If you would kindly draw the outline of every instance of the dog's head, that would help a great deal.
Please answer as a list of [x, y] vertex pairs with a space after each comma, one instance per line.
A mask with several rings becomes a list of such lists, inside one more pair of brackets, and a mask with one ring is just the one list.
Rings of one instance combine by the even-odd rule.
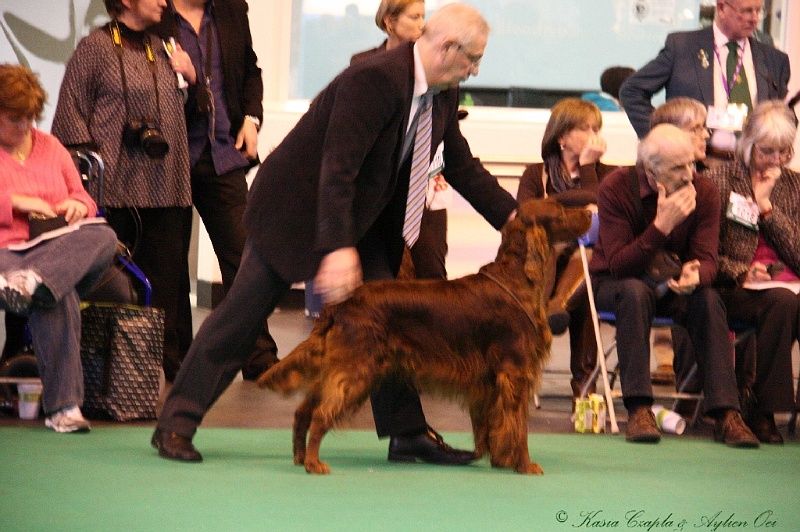
[[588, 230], [591, 224], [591, 216], [588, 210], [581, 208], [565, 207], [553, 199], [532, 199], [519, 206], [516, 218], [507, 224], [503, 231], [504, 237], [496, 260], [506, 260], [515, 254], [524, 258], [524, 269], [526, 277], [533, 283], [541, 283], [545, 265], [554, 243], [575, 241]]
[[517, 217], [526, 227], [537, 224], [544, 228], [550, 245], [560, 242], [571, 242], [587, 232], [591, 224], [591, 213], [584, 208], [572, 207], [565, 207], [554, 199], [547, 199], [534, 199], [526, 201], [519, 207]]

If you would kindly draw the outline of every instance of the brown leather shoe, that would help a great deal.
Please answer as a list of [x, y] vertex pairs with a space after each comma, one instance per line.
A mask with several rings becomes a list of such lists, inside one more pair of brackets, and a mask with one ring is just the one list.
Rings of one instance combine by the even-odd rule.
[[198, 462], [202, 461], [202, 456], [192, 444], [191, 439], [173, 432], [168, 433], [157, 427], [151, 439], [151, 445], [157, 449], [161, 457], [174, 460], [192, 462]]
[[654, 415], [650, 407], [646, 406], [639, 406], [629, 413], [626, 431], [626, 440], [630, 442], [641, 443], [659, 443], [661, 436], [656, 423]]
[[714, 429], [714, 437], [715, 441], [724, 443], [729, 446], [743, 448], [755, 448], [759, 447], [759, 440], [750, 430], [744, 422], [739, 412], [732, 409], [728, 409], [717, 419]]
[[780, 445], [784, 443], [783, 437], [778, 430], [774, 420], [774, 413], [753, 412], [745, 421], [747, 425], [761, 443], [770, 444], [775, 444]]

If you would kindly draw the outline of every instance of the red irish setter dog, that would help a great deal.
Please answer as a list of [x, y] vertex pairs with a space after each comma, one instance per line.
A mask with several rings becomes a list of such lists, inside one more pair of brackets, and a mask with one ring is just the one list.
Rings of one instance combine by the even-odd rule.
[[551, 337], [544, 306], [543, 283], [544, 266], [554, 243], [573, 241], [590, 227], [590, 214], [584, 209], [563, 207], [552, 200], [532, 200], [520, 206], [517, 217], [503, 228], [501, 244], [495, 261], [482, 267], [478, 273], [454, 280], [420, 280], [369, 282], [357, 289], [347, 301], [325, 308], [309, 337], [258, 379], [259, 385], [288, 395], [302, 388], [307, 395], [295, 412], [293, 444], [295, 464], [304, 464], [308, 473], [325, 474], [331, 469], [319, 459], [320, 442], [326, 433], [346, 416], [354, 414], [388, 373], [411, 379], [421, 390], [461, 400], [469, 411], [473, 428], [476, 459], [488, 453], [493, 467], [511, 468], [524, 474], [542, 474], [542, 468], [530, 460], [527, 443], [528, 404], [532, 391], [538, 387], [543, 367], [550, 355]]

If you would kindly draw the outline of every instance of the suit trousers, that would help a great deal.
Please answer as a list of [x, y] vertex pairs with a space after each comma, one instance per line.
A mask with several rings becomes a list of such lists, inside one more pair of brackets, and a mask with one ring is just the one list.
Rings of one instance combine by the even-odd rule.
[[283, 280], [255, 250], [248, 238], [245, 245], [240, 267], [230, 290], [219, 306], [215, 308], [202, 324], [183, 362], [165, 402], [158, 423], [159, 428], [191, 438], [208, 410], [228, 387], [249, 357], [260, 331], [267, 318], [290, 288], [290, 283]]
[[[370, 399], [377, 434], [380, 438], [399, 435], [420, 433], [426, 429], [427, 424], [417, 390], [405, 380], [388, 376], [379, 388], [372, 393]], [[384, 280], [395, 279], [398, 273], [393, 265], [400, 263], [398, 254], [402, 253], [403, 245], [392, 246], [391, 225], [376, 223], [359, 243], [357, 247], [360, 256], [364, 281]]]
[[623, 398], [626, 408], [643, 401], [652, 403], [653, 394], [650, 372], [650, 336], [652, 320], [655, 315], [670, 317], [687, 328], [697, 359], [698, 367], [704, 378], [704, 406], [706, 413], [719, 409], [740, 409], [733, 363], [733, 347], [728, 332], [725, 308], [717, 291], [710, 287], [698, 287], [691, 295], [679, 296], [671, 292], [659, 299], [647, 284], [636, 278], [617, 279], [601, 275], [593, 279], [598, 310], [611, 311], [616, 314], [616, 338]]
[[448, 248], [447, 241], [447, 209], [432, 210], [425, 209], [422, 216], [419, 238], [410, 249], [416, 279], [446, 279], [446, 257]]

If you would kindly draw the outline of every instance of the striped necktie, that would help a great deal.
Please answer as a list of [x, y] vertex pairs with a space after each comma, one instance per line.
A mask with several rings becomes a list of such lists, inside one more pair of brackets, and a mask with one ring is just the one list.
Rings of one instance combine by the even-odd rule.
[[430, 162], [430, 153], [432, 129], [432, 95], [426, 92], [420, 98], [411, 167], [404, 225], [403, 230], [403, 237], [408, 246], [412, 247], [419, 236], [421, 220], [425, 203]]
[[729, 103], [744, 104], [752, 111], [752, 102], [747, 79], [743, 63], [740, 64], [739, 53], [739, 44], [735, 41], [729, 41], [726, 45], [729, 51], [726, 63], [728, 90], [729, 88]]

